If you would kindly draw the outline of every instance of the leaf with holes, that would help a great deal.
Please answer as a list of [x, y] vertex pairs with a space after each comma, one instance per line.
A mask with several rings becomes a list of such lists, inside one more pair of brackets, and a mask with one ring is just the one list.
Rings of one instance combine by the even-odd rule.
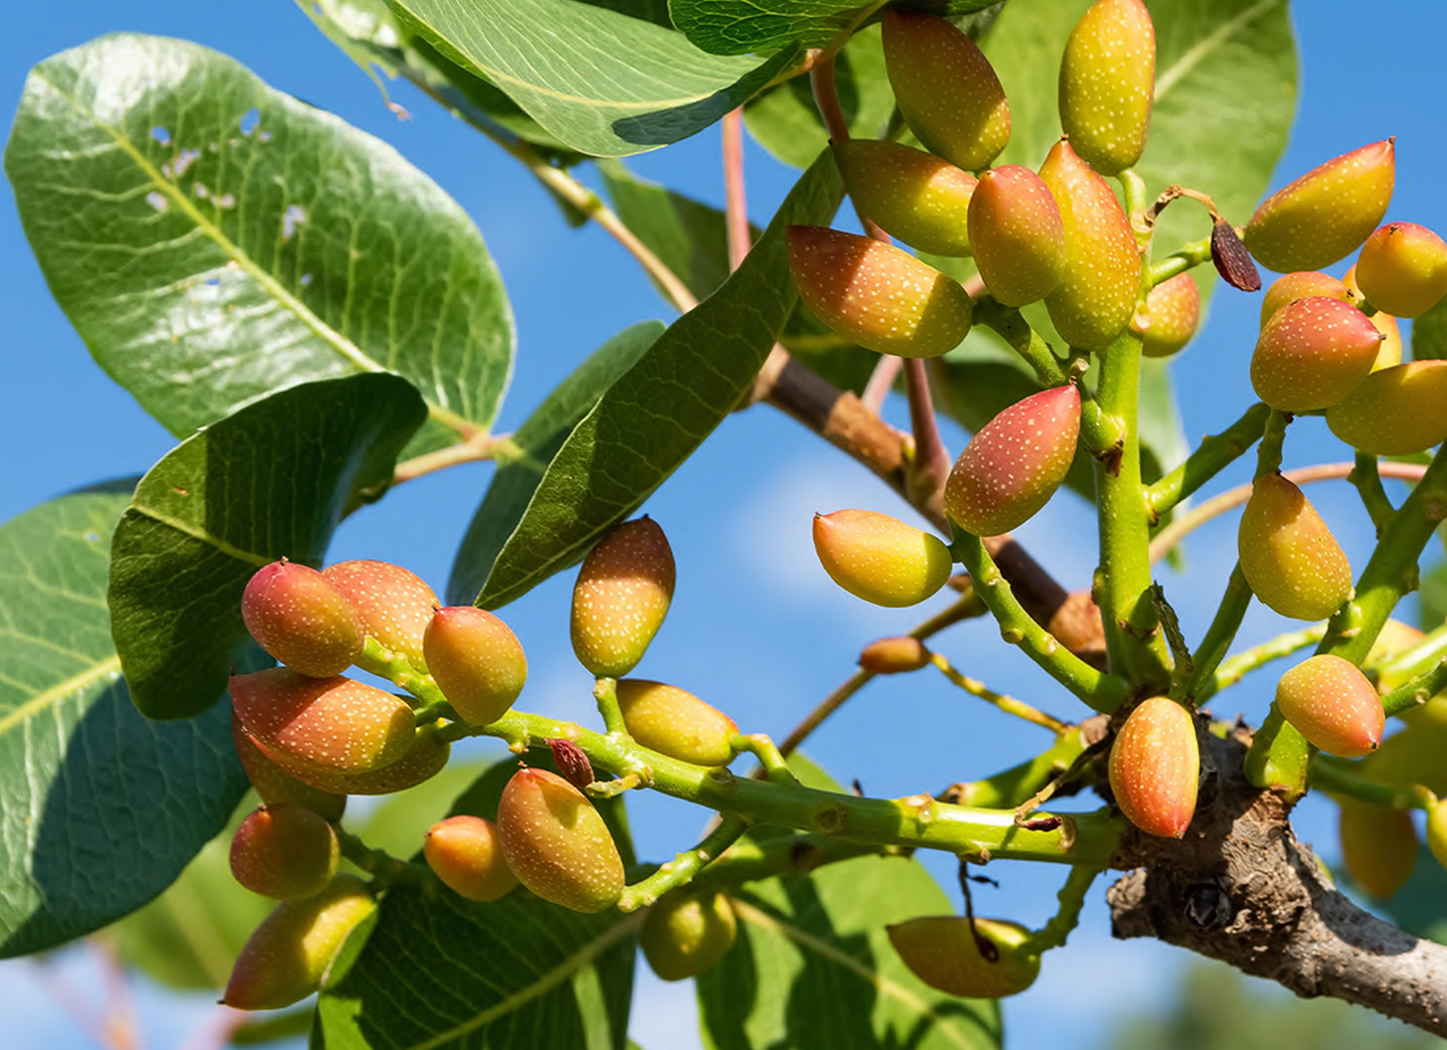
[[0, 784], [0, 958], [36, 952], [97, 929], [145, 904], [173, 881], [196, 852], [219, 831], [247, 786], [230, 740], [229, 713], [222, 705], [195, 721], [163, 725], [147, 721], [131, 704], [111, 639], [105, 597], [110, 533], [130, 497], [130, 483], [73, 493], [40, 506], [0, 526]]
[[514, 337], [510, 308], [481, 236], [461, 208], [388, 145], [265, 85], [236, 61], [187, 42], [135, 35], [106, 37], [48, 59], [31, 72], [4, 159], [23, 225], [52, 292], [100, 364], [170, 431], [181, 436], [229, 414], [251, 399], [300, 382], [363, 372], [396, 371], [422, 390], [433, 420], [416, 450], [454, 441], [458, 431], [491, 424], [510, 374]]
[[406, 26], [453, 63], [501, 89], [540, 126], [577, 151], [597, 156], [624, 156], [660, 147], [687, 137], [713, 124], [797, 62], [797, 47], [770, 57], [710, 55], [691, 44], [683, 34], [645, 17], [636, 17], [622, 4], [596, 4], [567, 0], [472, 0], [467, 5], [444, 0], [391, 0], [391, 7]]
[[258, 567], [284, 557], [318, 567], [334, 528], [349, 509], [386, 489], [398, 453], [427, 415], [414, 387], [396, 376], [368, 374], [307, 384], [275, 393], [193, 436], [169, 453], [142, 479], [113, 539], [109, 599], [114, 640], [137, 708], [151, 718], [187, 718], [204, 710], [225, 692], [229, 671], [256, 662], [255, 649], [241, 618], [240, 597]]
[[[745, 885], [732, 896], [738, 920], [738, 942], [719, 964], [699, 977], [697, 984], [706, 1044], [717, 1050], [752, 1050], [756, 1047], [788, 1046], [797, 1050], [870, 1050], [906, 1046], [919, 1050], [996, 1050], [1002, 1045], [1002, 1022], [997, 1002], [956, 998], [931, 989], [916, 978], [898, 956], [885, 931], [885, 925], [928, 914], [951, 914], [954, 910], [943, 891], [916, 860], [903, 858], [866, 857]], [[839, 786], [799, 756], [790, 756], [790, 766], [806, 785], [839, 792]]]
[[788, 270], [785, 230], [788, 226], [826, 222], [836, 210], [843, 191], [832, 157], [825, 156], [800, 178], [763, 235], [730, 278], [702, 304], [675, 322], [605, 394], [569, 435], [538, 484], [525, 513], [498, 554], [476, 603], [488, 608], [500, 606], [578, 560], [603, 533], [629, 516], [704, 440], [738, 404], [765, 361], [797, 298]]
[[[519, 887], [495, 903], [468, 902], [451, 892], [396, 886], [382, 900], [377, 924], [360, 954], [322, 993], [312, 1045], [319, 1050], [364, 1050], [371, 1047], [474, 1046], [502, 1050], [542, 1047], [624, 1047], [641, 913], [626, 916], [613, 909], [589, 916], [546, 903]], [[455, 801], [451, 811], [494, 819], [502, 789], [519, 766], [511, 757], [491, 767]], [[621, 797], [597, 803], [627, 864], [633, 861]], [[546, 747], [524, 756], [530, 767], [554, 768]]]
[[[1249, 218], [1285, 146], [1295, 110], [1297, 66], [1287, 0], [1176, 0], [1151, 5], [1157, 48], [1155, 101], [1144, 155], [1134, 168], [1153, 189], [1175, 183], [1208, 191], [1225, 216], [1240, 224]], [[1067, 38], [1092, 0], [1033, 0], [1028, 4], [1008, 4], [981, 46], [997, 70], [1011, 104], [1011, 142], [997, 162], [1037, 166], [1060, 133], [1057, 99], [1058, 73]], [[1185, 242], [1210, 236], [1212, 223], [1200, 207], [1179, 202], [1164, 210], [1157, 224], [1154, 244], [1157, 260]], [[1214, 283], [1214, 271], [1200, 266], [1193, 271], [1204, 297]]]

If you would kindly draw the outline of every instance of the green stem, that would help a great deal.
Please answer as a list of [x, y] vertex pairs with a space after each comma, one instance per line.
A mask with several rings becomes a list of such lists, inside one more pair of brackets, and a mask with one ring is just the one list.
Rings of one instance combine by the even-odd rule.
[[1066, 724], [1025, 702], [990, 690], [981, 682], [963, 674], [953, 667], [941, 653], [931, 653], [931, 663], [936, 667], [955, 685], [966, 692], [995, 706], [1006, 713], [1051, 730], [1059, 735], [1068, 728]]
[[419, 673], [406, 658], [381, 645], [374, 637], [369, 636], [365, 639], [363, 651], [355, 661], [356, 666], [370, 673], [387, 679], [428, 705], [422, 710], [449, 703], [431, 676]]
[[1253, 592], [1238, 563], [1233, 569], [1214, 617], [1194, 655], [1195, 667], [1193, 677], [1183, 685], [1183, 698], [1194, 704], [1202, 703], [1211, 692], [1202, 692], [1202, 682], [1212, 682], [1239, 628], [1253, 596]]
[[1417, 708], [1433, 697], [1447, 688], [1447, 659], [1433, 668], [1383, 696], [1383, 705], [1385, 713], [1389, 716], [1398, 715]]
[[770, 781], [788, 785], [797, 785], [799, 782], [788, 766], [784, 758], [769, 736], [761, 733], [747, 735], [737, 734], [729, 738], [729, 744], [736, 753], [751, 753], [759, 760], [762, 770]]
[[1335, 795], [1342, 795], [1382, 807], [1407, 810], [1416, 809], [1429, 811], [1437, 804], [1437, 796], [1428, 788], [1419, 784], [1382, 783], [1367, 779], [1356, 772], [1357, 765], [1335, 757], [1318, 753], [1313, 756], [1310, 765], [1310, 785]]
[[620, 776], [646, 769], [649, 786], [661, 793], [755, 822], [789, 827], [861, 843], [937, 849], [973, 858], [989, 857], [1107, 866], [1123, 834], [1124, 824], [1104, 811], [1061, 815], [1062, 825], [1047, 831], [1016, 827], [1013, 812], [959, 806], [935, 801], [927, 795], [895, 800], [869, 798], [736, 776], [726, 769], [700, 767], [647, 750], [629, 739], [514, 710], [487, 726], [451, 725], [446, 736], [486, 735], [500, 738], [519, 748], [533, 741], [564, 737], [572, 740], [587, 754], [594, 766]]
[[1146, 270], [1145, 281], [1148, 287], [1153, 287], [1175, 276], [1211, 259], [1211, 237], [1207, 237], [1188, 243], [1170, 255], [1154, 263]]
[[1427, 634], [1413, 647], [1386, 657], [1376, 669], [1375, 679], [1379, 689], [1393, 690], [1406, 681], [1417, 676], [1447, 658], [1447, 622]]
[[981, 780], [955, 784], [943, 794], [952, 803], [988, 808], [1012, 809], [1032, 798], [1073, 765], [1087, 748], [1079, 727], [1072, 727], [1059, 736], [1051, 748], [1022, 763]]
[[1236, 684], [1246, 675], [1272, 661], [1292, 654], [1319, 642], [1326, 630], [1325, 624], [1318, 624], [1293, 632], [1285, 633], [1223, 661], [1213, 677], [1197, 689], [1195, 699], [1197, 704], [1202, 704], [1217, 693]]
[[373, 889], [382, 889], [394, 885], [421, 885], [432, 878], [430, 870], [426, 865], [410, 863], [394, 857], [382, 850], [368, 847], [361, 838], [344, 830], [339, 826], [334, 826], [342, 854], [346, 859], [373, 877]]
[[694, 848], [677, 854], [673, 860], [660, 866], [656, 871], [639, 882], [626, 888], [618, 904], [620, 910], [627, 913], [652, 905], [666, 893], [689, 883], [706, 865], [722, 856], [742, 835], [747, 828], [747, 822], [737, 817], [728, 817], [721, 820], [715, 828]]
[[1354, 465], [1348, 479], [1356, 488], [1378, 534], [1383, 530], [1395, 511], [1383, 488], [1376, 457], [1365, 453], [1357, 452]]
[[1029, 615], [1014, 596], [1011, 586], [999, 571], [980, 538], [955, 528], [953, 552], [969, 571], [977, 594], [998, 621], [1005, 640], [1018, 646], [1043, 669], [1093, 709], [1106, 713], [1114, 711], [1126, 698], [1129, 686], [1122, 677], [1104, 674], [1071, 652]]
[[743, 838], [697, 874], [692, 883], [696, 891], [731, 890], [743, 883], [790, 873], [811, 871], [821, 866], [866, 856], [906, 856], [909, 851], [898, 847], [863, 844], [814, 835], [779, 835], [760, 838]]
[[1131, 217], [1133, 225], [1138, 217], [1142, 216], [1150, 205], [1145, 182], [1133, 169], [1126, 169], [1118, 173], [1117, 178], [1121, 185], [1127, 215]]
[[1064, 946], [1069, 935], [1077, 927], [1087, 893], [1102, 869], [1095, 869], [1084, 866], [1075, 866], [1070, 869], [1065, 882], [1058, 894], [1059, 908], [1055, 916], [1025, 941], [1024, 950], [1033, 954]]
[[1268, 407], [1258, 401], [1234, 423], [1219, 434], [1206, 437], [1199, 446], [1181, 465], [1146, 489], [1146, 503], [1152, 515], [1157, 517], [1197, 491], [1223, 469], [1246, 452], [1263, 434], [1270, 412]]
[[1123, 435], [1115, 454], [1097, 458], [1095, 466], [1100, 548], [1100, 563], [1092, 593], [1101, 610], [1109, 668], [1148, 693], [1162, 692], [1168, 685], [1166, 643], [1151, 595], [1152, 578], [1149, 557], [1151, 515], [1141, 481], [1141, 460], [1137, 422], [1141, 343], [1140, 336], [1127, 330], [1103, 352], [1096, 398], [1103, 416], [1114, 421]]
[[1046, 342], [1027, 322], [1018, 309], [1004, 306], [986, 294], [976, 300], [973, 313], [974, 323], [985, 325], [1004, 339], [1034, 371], [1043, 387], [1058, 387], [1070, 382], [1071, 362], [1060, 360]]
[[604, 723], [607, 732], [611, 735], [629, 736], [617, 694], [617, 680], [609, 677], [601, 677], [596, 680], [593, 691], [597, 706]]

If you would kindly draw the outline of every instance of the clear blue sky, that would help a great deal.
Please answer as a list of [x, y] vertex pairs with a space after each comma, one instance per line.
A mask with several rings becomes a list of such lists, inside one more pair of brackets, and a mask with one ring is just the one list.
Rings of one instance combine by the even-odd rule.
[[[679, 597], [645, 670], [697, 692], [729, 711], [745, 729], [782, 735], [849, 671], [863, 642], [913, 626], [918, 612], [880, 613], [833, 589], [813, 558], [808, 538], [810, 514], [853, 505], [897, 512], [895, 500], [870, 477], [766, 407], [733, 417], [647, 506], [670, 534], [679, 563]], [[31, 64], [106, 31], [133, 30], [187, 38], [232, 54], [269, 82], [386, 139], [451, 193], [476, 219], [502, 272], [519, 322], [519, 361], [499, 429], [515, 427], [564, 371], [604, 339], [634, 321], [670, 314], [613, 243], [594, 229], [570, 230], [520, 167], [403, 86], [394, 94], [414, 115], [403, 124], [384, 108], [375, 88], [285, 0], [256, 4], [158, 0], [121, 4], [77, 0], [62, 7], [33, 4], [12, 12], [0, 37], [0, 100], [11, 111]], [[1447, 6], [1438, 0], [1369, 5], [1338, 0], [1306, 0], [1295, 6], [1303, 68], [1300, 119], [1275, 185], [1337, 154], [1397, 134], [1399, 182], [1388, 218], [1416, 220], [1447, 232], [1441, 180], [1447, 164], [1441, 69]], [[144, 470], [172, 446], [171, 439], [97, 368], [48, 294], [21, 232], [8, 186], [0, 191], [0, 348], [14, 399], [0, 415], [0, 446], [9, 451], [0, 491], [0, 521], [72, 487]], [[858, 775], [871, 795], [903, 795], [990, 771], [1023, 757], [1038, 736], [936, 683], [878, 682], [813, 740], [811, 753], [843, 783]], [[1092, 1045], [1109, 1010], [1099, 996], [1125, 976], [1137, 984], [1137, 1001], [1163, 993], [1184, 955], [1156, 944], [1111, 942], [1099, 890], [1071, 949], [1050, 956], [1038, 986], [1005, 1008], [1014, 1047]], [[403, 562], [442, 590], [454, 548], [490, 474], [474, 465], [408, 485], [345, 525], [331, 558], [380, 557]], [[1245, 368], [1255, 338], [1259, 299], [1218, 290], [1205, 332], [1176, 366], [1186, 433], [1196, 438], [1229, 423], [1250, 400]], [[534, 673], [522, 707], [588, 719], [590, 681], [568, 652], [565, 623], [569, 582], [560, 576], [505, 611], [528, 650]], [[986, 625], [974, 623], [941, 646], [967, 673], [1068, 716], [1073, 713], [1023, 658], [999, 645]], [[0, 963], [0, 1012], [20, 1046], [88, 1045], [40, 993], [32, 963]], [[1088, 585], [1091, 516], [1081, 501], [1065, 496], [1021, 532], [1024, 542], [1070, 587]], [[1199, 637], [1234, 558], [1234, 524], [1221, 523], [1190, 545], [1191, 575], [1165, 579], [1190, 637]], [[635, 161], [636, 170], [717, 204], [722, 196], [715, 132]], [[682, 804], [639, 794], [630, 799], [641, 855], [659, 859], [690, 843], [705, 814]], [[997, 865], [990, 873], [1005, 883], [981, 907], [1035, 924], [1046, 919], [1059, 874], [1033, 867]], [[649, 1050], [690, 1045], [690, 990], [643, 980], [650, 1007], [634, 1031]], [[182, 1006], [142, 990], [147, 1048], [174, 1047], [205, 1009], [193, 1000]], [[1311, 493], [1360, 566], [1371, 542], [1369, 525], [1345, 485]], [[791, 175], [751, 148], [748, 169], [754, 221], [764, 223]], [[1304, 440], [1320, 420], [1293, 427], [1289, 465], [1341, 457], [1340, 447]], [[1265, 681], [1219, 700], [1217, 713], [1259, 719], [1265, 708]], [[1306, 835], [1335, 856], [1328, 810], [1309, 803], [1300, 814]], [[85, 994], [97, 995], [94, 973], [80, 960], [62, 954], [62, 970]], [[1286, 625], [1257, 609], [1242, 637], [1264, 638]], [[953, 894], [951, 864], [931, 864]], [[957, 452], [965, 436], [949, 429], [945, 440]]]

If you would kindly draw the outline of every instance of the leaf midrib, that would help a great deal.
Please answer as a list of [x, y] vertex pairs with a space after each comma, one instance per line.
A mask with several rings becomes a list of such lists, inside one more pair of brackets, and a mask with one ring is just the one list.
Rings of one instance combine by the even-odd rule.
[[0, 718], [0, 738], [16, 724], [25, 720], [65, 698], [75, 694], [94, 682], [112, 674], [119, 675], [121, 670], [119, 656], [112, 656], [95, 664], [90, 668], [57, 683], [32, 697]]
[[1197, 65], [1239, 31], [1273, 9], [1282, 5], [1286, 0], [1262, 0], [1257, 4], [1218, 26], [1216, 30], [1185, 51], [1175, 63], [1157, 77], [1154, 98], [1156, 104]]
[[964, 1050], [976, 1050], [976, 1044], [968, 1039], [951, 1023], [951, 1019], [937, 1014], [929, 1004], [907, 988], [865, 965], [851, 955], [799, 928], [779, 921], [765, 912], [736, 897], [730, 897], [731, 902], [738, 918], [785, 937], [849, 970], [883, 993], [895, 999], [916, 1012], [932, 1019], [950, 1042]]
[[[132, 161], [147, 178], [154, 189], [168, 199], [249, 276], [342, 358], [364, 372], [386, 373], [390, 371], [370, 357], [354, 343], [325, 322], [283, 286], [202, 213], [174, 182], [165, 178], [135, 146], [125, 133], [104, 121], [82, 101], [46, 76], [40, 67], [32, 74], [72, 107], [74, 111], [108, 136]], [[428, 401], [429, 416], [447, 426], [462, 433], [476, 432], [478, 427], [452, 411]]]

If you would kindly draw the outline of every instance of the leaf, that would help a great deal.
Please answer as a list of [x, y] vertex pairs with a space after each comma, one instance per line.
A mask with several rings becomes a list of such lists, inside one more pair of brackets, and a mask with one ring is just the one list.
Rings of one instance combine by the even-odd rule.
[[[1157, 41], [1156, 99], [1145, 153], [1136, 168], [1153, 194], [1175, 183], [1210, 193], [1220, 209], [1235, 222], [1244, 222], [1250, 215], [1286, 145], [1295, 109], [1297, 66], [1287, 0], [1158, 0], [1149, 4]], [[1058, 71], [1065, 41], [1091, 0], [1033, 0], [1028, 4], [1008, 4], [981, 46], [996, 69], [1011, 104], [1012, 141], [996, 163], [1016, 163], [1036, 168], [1061, 132], [1057, 104]], [[1183, 243], [1210, 235], [1211, 221], [1202, 208], [1187, 200], [1167, 207], [1156, 226], [1155, 255], [1161, 259]], [[1205, 297], [1216, 280], [1212, 267], [1192, 270]]]
[[622, 220], [699, 299], [706, 298], [722, 284], [730, 273], [726, 221], [722, 212], [635, 175], [619, 161], [600, 161], [597, 166], [614, 209]]
[[[959, 999], [933, 990], [915, 978], [893, 950], [884, 926], [920, 915], [953, 913], [947, 897], [917, 860], [902, 858], [867, 857], [746, 885], [732, 896], [739, 923], [739, 940], [719, 964], [697, 979], [705, 1043], [712, 1050], [753, 1050], [758, 1047], [787, 1047], [796, 1050], [883, 1050], [906, 1046], [914, 1050], [992, 1050], [1001, 1046], [1002, 1026], [997, 1002]], [[790, 765], [807, 785], [836, 791], [840, 788], [813, 766], [791, 755]]]
[[789, 225], [823, 223], [831, 217], [843, 192], [832, 158], [824, 157], [800, 179], [744, 262], [715, 294], [675, 322], [605, 394], [568, 437], [548, 468], [520, 521], [497, 556], [477, 603], [491, 609], [507, 603], [550, 575], [574, 563], [605, 531], [624, 520], [690, 455], [738, 403], [766, 359], [797, 298], [788, 268], [784, 231]]
[[[472, 1046], [500, 1050], [551, 1047], [624, 1048], [640, 914], [625, 916], [614, 910], [588, 916], [546, 903], [520, 887], [496, 903], [468, 902], [434, 883], [425, 888], [395, 887], [382, 899], [376, 926], [361, 953], [340, 980], [323, 990], [312, 1045], [332, 1050]], [[518, 766], [511, 757], [488, 770], [455, 804], [453, 810], [493, 818], [503, 787]], [[627, 863], [631, 856], [620, 798], [600, 805]], [[545, 748], [528, 753], [528, 765], [550, 766]]]
[[230, 843], [235, 829], [248, 812], [238, 808], [225, 832], [208, 842], [177, 880], [152, 902], [107, 930], [121, 961], [144, 971], [151, 978], [169, 987], [183, 989], [224, 989], [237, 955], [257, 925], [269, 914], [275, 902], [245, 889], [232, 876], [230, 865]]
[[4, 160], [24, 227], [53, 293], [101, 366], [172, 432], [182, 437], [268, 392], [315, 379], [392, 370], [422, 390], [434, 420], [422, 448], [450, 442], [458, 430], [491, 424], [510, 374], [514, 336], [510, 308], [481, 236], [461, 208], [388, 145], [267, 86], [233, 59], [186, 42], [137, 35], [109, 36], [43, 61], [30, 75]]
[[1432, 631], [1447, 621], [1447, 562], [1439, 561], [1422, 576], [1418, 626], [1425, 631]]
[[632, 13], [576, 0], [474, 0], [464, 5], [445, 0], [388, 0], [403, 22], [451, 61], [502, 90], [542, 127], [577, 151], [597, 156], [623, 156], [667, 145], [701, 131], [744, 102], [798, 60], [796, 48], [768, 58], [711, 56], [693, 46], [682, 34]]
[[1424, 313], [1413, 319], [1411, 329], [1411, 355], [1413, 360], [1440, 359], [1447, 358], [1447, 299], [1443, 299]]
[[454, 759], [432, 778], [404, 791], [387, 796], [366, 817], [356, 831], [370, 847], [382, 850], [395, 856], [407, 856], [420, 850], [423, 837], [433, 824], [449, 814], [449, 808], [461, 791], [471, 785], [483, 773], [483, 767], [473, 762], [460, 762]]
[[110, 532], [129, 498], [130, 483], [69, 494], [33, 509], [0, 527], [0, 806], [0, 958], [37, 952], [99, 928], [145, 904], [170, 883], [199, 849], [220, 830], [247, 786], [231, 742], [229, 714], [222, 706], [191, 722], [160, 725], [145, 720], [131, 703], [111, 641], [105, 597]]
[[511, 439], [517, 454], [501, 461], [482, 502], [469, 525], [453, 564], [447, 590], [449, 604], [469, 604], [479, 595], [497, 557], [521, 521], [548, 468], [570, 434], [604, 394], [662, 334], [666, 326], [657, 321], [631, 326], [602, 345], [550, 393]]
[[343, 513], [361, 499], [374, 497], [389, 483], [396, 456], [425, 417], [425, 407], [412, 385], [393, 375], [368, 374], [292, 387], [252, 404], [180, 444], [145, 475], [114, 534], [109, 594], [113, 636], [136, 706], [151, 718], [188, 718], [204, 710], [225, 692], [229, 671], [255, 661], [257, 651], [240, 619], [240, 596], [255, 569], [281, 558], [317, 565]]
[[389, 78], [404, 77], [433, 99], [467, 121], [508, 138], [518, 137], [570, 162], [580, 157], [541, 127], [495, 86], [454, 64], [406, 29], [383, 0], [297, 0], [298, 4], [318, 28], [375, 80], [386, 99], [386, 87], [377, 76], [378, 69]]
[[[744, 110], [745, 123], [752, 136], [775, 158], [794, 167], [807, 168], [828, 145], [829, 135], [816, 108], [808, 78], [796, 77], [769, 89], [750, 102]], [[851, 135], [864, 138], [877, 138], [889, 121], [895, 103], [885, 70], [880, 29], [875, 25], [856, 34], [835, 57], [836, 89]]]
[[[873, 16], [880, 4], [860, 2], [855, 0], [750, 0], [671, 0], [669, 7], [675, 26], [700, 48], [715, 54], [731, 55], [775, 50], [797, 44], [809, 47], [826, 47], [863, 18]], [[938, 15], [962, 15], [994, 6], [999, 0], [954, 0], [917, 5]]]

